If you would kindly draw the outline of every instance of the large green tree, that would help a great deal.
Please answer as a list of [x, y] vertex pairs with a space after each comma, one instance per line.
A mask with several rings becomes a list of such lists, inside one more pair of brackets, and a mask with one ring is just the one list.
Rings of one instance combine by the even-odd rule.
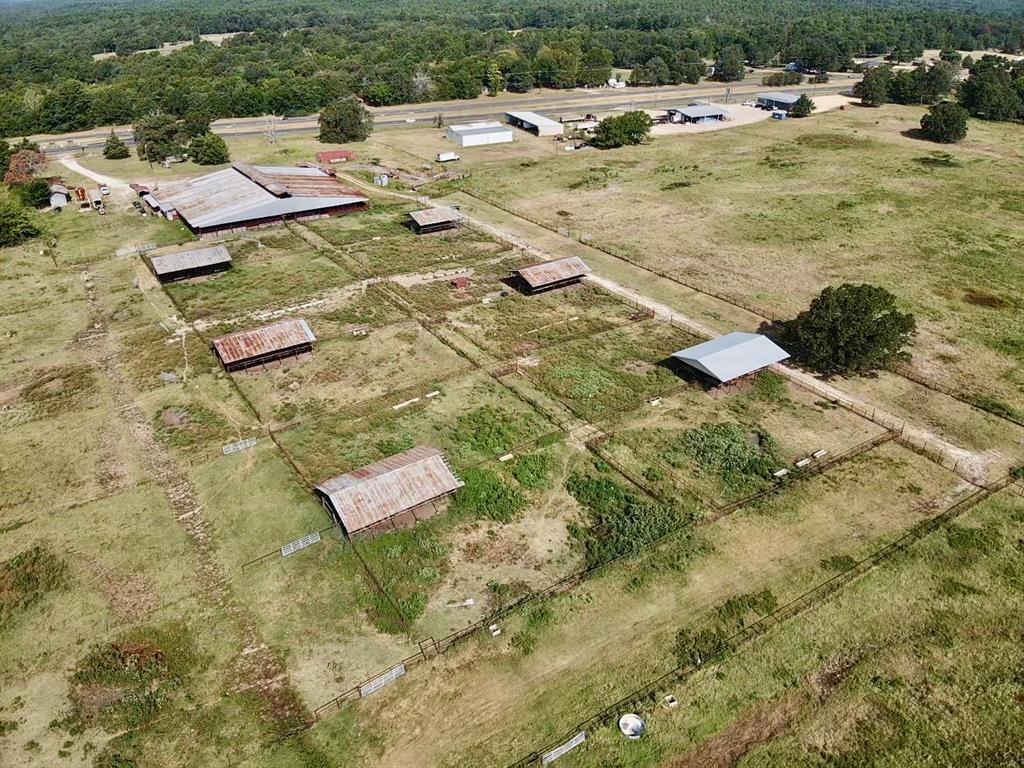
[[815, 108], [813, 100], [806, 94], [801, 94], [797, 101], [792, 106], [789, 113], [792, 117], [800, 118], [810, 116]]
[[373, 125], [373, 117], [356, 97], [349, 95], [336, 100], [322, 111], [319, 118], [319, 141], [323, 143], [343, 143], [355, 141], [363, 141], [370, 135]]
[[967, 135], [968, 112], [958, 104], [951, 102], [943, 102], [931, 107], [928, 113], [923, 116], [921, 122], [921, 131], [927, 138], [940, 143], [955, 143], [961, 141]]
[[853, 91], [854, 95], [860, 98], [862, 105], [876, 107], [886, 104], [889, 98], [889, 87], [893, 77], [892, 69], [885, 67], [877, 67], [865, 71], [862, 80], [855, 85]]
[[213, 133], [206, 133], [194, 138], [189, 145], [189, 155], [194, 162], [200, 165], [215, 165], [229, 163], [230, 156], [228, 146], [222, 137]]
[[728, 46], [721, 51], [714, 65], [713, 79], [724, 82], [741, 81], [745, 75], [745, 55], [743, 49], [738, 46]]
[[900, 312], [896, 306], [896, 297], [884, 288], [867, 284], [848, 284], [827, 287], [811, 303], [808, 309], [792, 320], [783, 323], [780, 340], [796, 361], [819, 373], [826, 375], [864, 374], [886, 367], [908, 356], [904, 349], [916, 331], [916, 323], [912, 314]]
[[40, 228], [34, 223], [31, 213], [16, 201], [8, 199], [0, 199], [0, 247], [7, 247], [21, 244], [41, 234]]
[[184, 156], [186, 150], [187, 138], [180, 123], [171, 114], [157, 113], [142, 118], [133, 125], [133, 132], [138, 158], [152, 162], [162, 162], [168, 158]]
[[34, 178], [25, 182], [11, 186], [11, 189], [14, 194], [23, 205], [28, 208], [41, 208], [48, 205], [50, 197], [50, 184], [46, 179], [38, 178]]
[[999, 62], [992, 62], [985, 57], [972, 68], [970, 77], [960, 85], [959, 96], [960, 103], [971, 115], [985, 119], [1002, 121], [1024, 119], [1024, 66], [1017, 73], [1014, 68]]
[[595, 130], [594, 143], [598, 147], [606, 149], [639, 144], [645, 141], [649, 137], [652, 121], [649, 115], [645, 112], [637, 110], [606, 118], [599, 123]]

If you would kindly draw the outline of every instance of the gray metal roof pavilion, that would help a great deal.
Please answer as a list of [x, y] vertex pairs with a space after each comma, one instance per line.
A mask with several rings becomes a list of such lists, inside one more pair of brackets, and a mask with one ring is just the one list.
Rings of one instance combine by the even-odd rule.
[[746, 375], [787, 359], [789, 354], [767, 337], [759, 334], [736, 331], [673, 353], [672, 357], [709, 376], [723, 383]]
[[691, 119], [697, 119], [705, 117], [725, 116], [729, 114], [727, 110], [722, 107], [714, 105], [691, 105], [686, 107], [670, 108], [667, 111], [671, 113], [677, 113]]
[[763, 92], [757, 94], [758, 100], [775, 103], [791, 105], [800, 99], [800, 95], [786, 92]]

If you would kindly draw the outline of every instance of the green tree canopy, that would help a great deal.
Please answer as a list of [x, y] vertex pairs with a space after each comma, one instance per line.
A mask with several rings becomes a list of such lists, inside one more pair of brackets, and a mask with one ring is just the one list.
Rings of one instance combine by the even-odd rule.
[[1020, 67], [1018, 72], [1001, 62], [992, 62], [985, 57], [974, 66], [969, 78], [960, 85], [959, 98], [961, 104], [971, 115], [985, 119], [1002, 121], [1024, 119], [1024, 66]]
[[887, 103], [889, 96], [889, 87], [893, 77], [892, 69], [885, 67], [877, 67], [865, 71], [861, 82], [857, 83], [853, 88], [854, 95], [860, 98], [862, 105], [876, 107]]
[[355, 96], [350, 96], [340, 98], [333, 102], [321, 112], [319, 120], [319, 141], [323, 143], [342, 143], [356, 141], [364, 141], [371, 134], [373, 123], [372, 116]]
[[730, 46], [723, 49], [716, 60], [712, 79], [724, 82], [741, 81], [745, 75], [745, 55], [743, 49], [738, 46]]
[[11, 187], [12, 191], [21, 203], [28, 208], [41, 208], [48, 205], [50, 196], [49, 182], [45, 179], [39, 178], [33, 178], [28, 181], [15, 185]]
[[815, 108], [814, 101], [805, 94], [801, 94], [797, 101], [793, 105], [790, 110], [789, 114], [794, 117], [800, 118], [809, 116]]
[[133, 125], [133, 132], [138, 158], [152, 162], [162, 162], [167, 158], [184, 156], [185, 152], [186, 137], [180, 124], [172, 115], [157, 113], [142, 118]]
[[112, 129], [103, 149], [103, 156], [107, 159], [125, 159], [131, 156], [128, 146], [116, 135]]
[[642, 111], [630, 111], [617, 116], [608, 117], [601, 121], [595, 130], [594, 145], [606, 149], [639, 144], [645, 141], [649, 137], [652, 121], [649, 115]]
[[200, 165], [212, 165], [228, 163], [230, 158], [228, 146], [223, 138], [213, 133], [206, 133], [194, 138], [191, 142], [189, 148], [189, 154], [192, 160]]
[[811, 303], [808, 309], [794, 319], [782, 324], [781, 342], [794, 359], [819, 373], [827, 375], [848, 374], [864, 374], [887, 366], [907, 356], [904, 349], [917, 329], [913, 315], [896, 310], [896, 296], [883, 288], [867, 284], [847, 284], [827, 287]]
[[928, 113], [923, 116], [921, 122], [922, 133], [928, 138], [939, 143], [955, 143], [961, 141], [967, 133], [968, 112], [958, 104], [951, 102], [943, 102], [931, 107]]
[[24, 207], [15, 201], [8, 199], [0, 199], [0, 247], [7, 247], [21, 244], [41, 234], [40, 228], [34, 223], [31, 213]]

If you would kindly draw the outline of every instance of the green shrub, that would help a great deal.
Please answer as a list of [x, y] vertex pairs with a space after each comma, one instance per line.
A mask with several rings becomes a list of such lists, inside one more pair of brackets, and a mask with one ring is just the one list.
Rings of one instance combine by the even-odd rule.
[[456, 492], [452, 504], [452, 512], [467, 513], [475, 517], [506, 523], [518, 519], [526, 505], [526, 499], [519, 491], [506, 484], [496, 472], [490, 469], [477, 467], [466, 470], [461, 476], [465, 485]]
[[59, 725], [73, 732], [79, 732], [82, 727], [96, 724], [110, 731], [142, 727], [154, 719], [169, 700], [173, 692], [181, 688], [198, 660], [185, 625], [174, 624], [163, 628], [146, 627], [131, 631], [114, 642], [95, 644], [78, 664], [70, 679], [72, 707], [71, 713]]
[[53, 554], [46, 546], [36, 545], [0, 564], [0, 632], [16, 614], [25, 610], [37, 603], [48, 593], [64, 586], [67, 579], [66, 562]]
[[532, 489], [544, 489], [549, 487], [553, 465], [552, 457], [546, 453], [536, 453], [518, 457], [512, 465], [511, 472], [514, 478], [524, 487]]
[[753, 479], [769, 479], [782, 461], [778, 455], [774, 439], [766, 433], [758, 431], [751, 435], [740, 425], [727, 423], [706, 423], [698, 428], [686, 430], [670, 447], [669, 461], [678, 467], [680, 462], [674, 453], [680, 453], [696, 462], [700, 468], [717, 474], [727, 486], [742, 489], [749, 487]]
[[571, 495], [588, 510], [588, 518], [586, 526], [570, 525], [570, 533], [582, 546], [587, 565], [592, 566], [618, 556], [636, 552], [649, 543], [680, 527], [688, 521], [689, 516], [670, 506], [653, 504], [641, 501], [635, 494], [614, 480], [574, 472], [568, 479], [566, 486]]
[[755, 376], [753, 393], [759, 399], [772, 403], [784, 402], [789, 400], [789, 393], [787, 381], [784, 377], [773, 371], [764, 370]]
[[749, 623], [752, 623], [776, 610], [778, 606], [777, 600], [771, 590], [765, 589], [757, 592], [743, 594], [730, 598], [716, 610], [716, 617], [725, 631], [734, 632], [740, 630]]
[[698, 629], [682, 628], [677, 632], [672, 649], [673, 654], [680, 666], [699, 665], [722, 649], [725, 639], [724, 633], [718, 627], [703, 627]]
[[851, 555], [834, 555], [820, 561], [820, 565], [822, 569], [838, 572], [844, 572], [854, 567], [857, 561]]
[[491, 406], [484, 406], [459, 416], [452, 428], [453, 438], [457, 443], [467, 445], [476, 452], [491, 457], [503, 454], [510, 450], [524, 435], [525, 430], [521, 419], [516, 419], [509, 414]]

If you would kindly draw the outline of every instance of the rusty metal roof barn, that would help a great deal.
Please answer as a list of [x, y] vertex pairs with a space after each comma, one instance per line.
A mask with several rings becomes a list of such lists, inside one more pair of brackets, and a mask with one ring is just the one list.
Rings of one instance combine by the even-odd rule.
[[590, 273], [592, 269], [579, 257], [571, 256], [519, 269], [513, 271], [533, 290], [554, 287], [572, 281], [577, 280]]
[[258, 328], [233, 333], [213, 340], [212, 344], [222, 362], [227, 366], [270, 358], [293, 349], [309, 346], [316, 339], [305, 319], [289, 319]]
[[330, 506], [334, 514], [347, 533], [351, 534], [376, 526], [402, 513], [451, 493], [463, 486], [463, 482], [455, 475], [441, 451], [433, 447], [419, 446], [321, 483], [315, 489]]
[[151, 263], [154, 273], [159, 277], [178, 273], [196, 271], [220, 265], [230, 265], [231, 257], [227, 249], [222, 244], [210, 247], [189, 250], [152, 257]]
[[318, 168], [295, 166], [258, 166], [236, 163], [231, 167], [177, 184], [171, 184], [151, 193], [163, 209], [173, 209], [192, 230], [198, 232], [244, 226], [253, 222], [262, 222], [332, 211], [349, 207], [363, 207], [367, 201], [366, 197], [340, 184], [335, 177]]

